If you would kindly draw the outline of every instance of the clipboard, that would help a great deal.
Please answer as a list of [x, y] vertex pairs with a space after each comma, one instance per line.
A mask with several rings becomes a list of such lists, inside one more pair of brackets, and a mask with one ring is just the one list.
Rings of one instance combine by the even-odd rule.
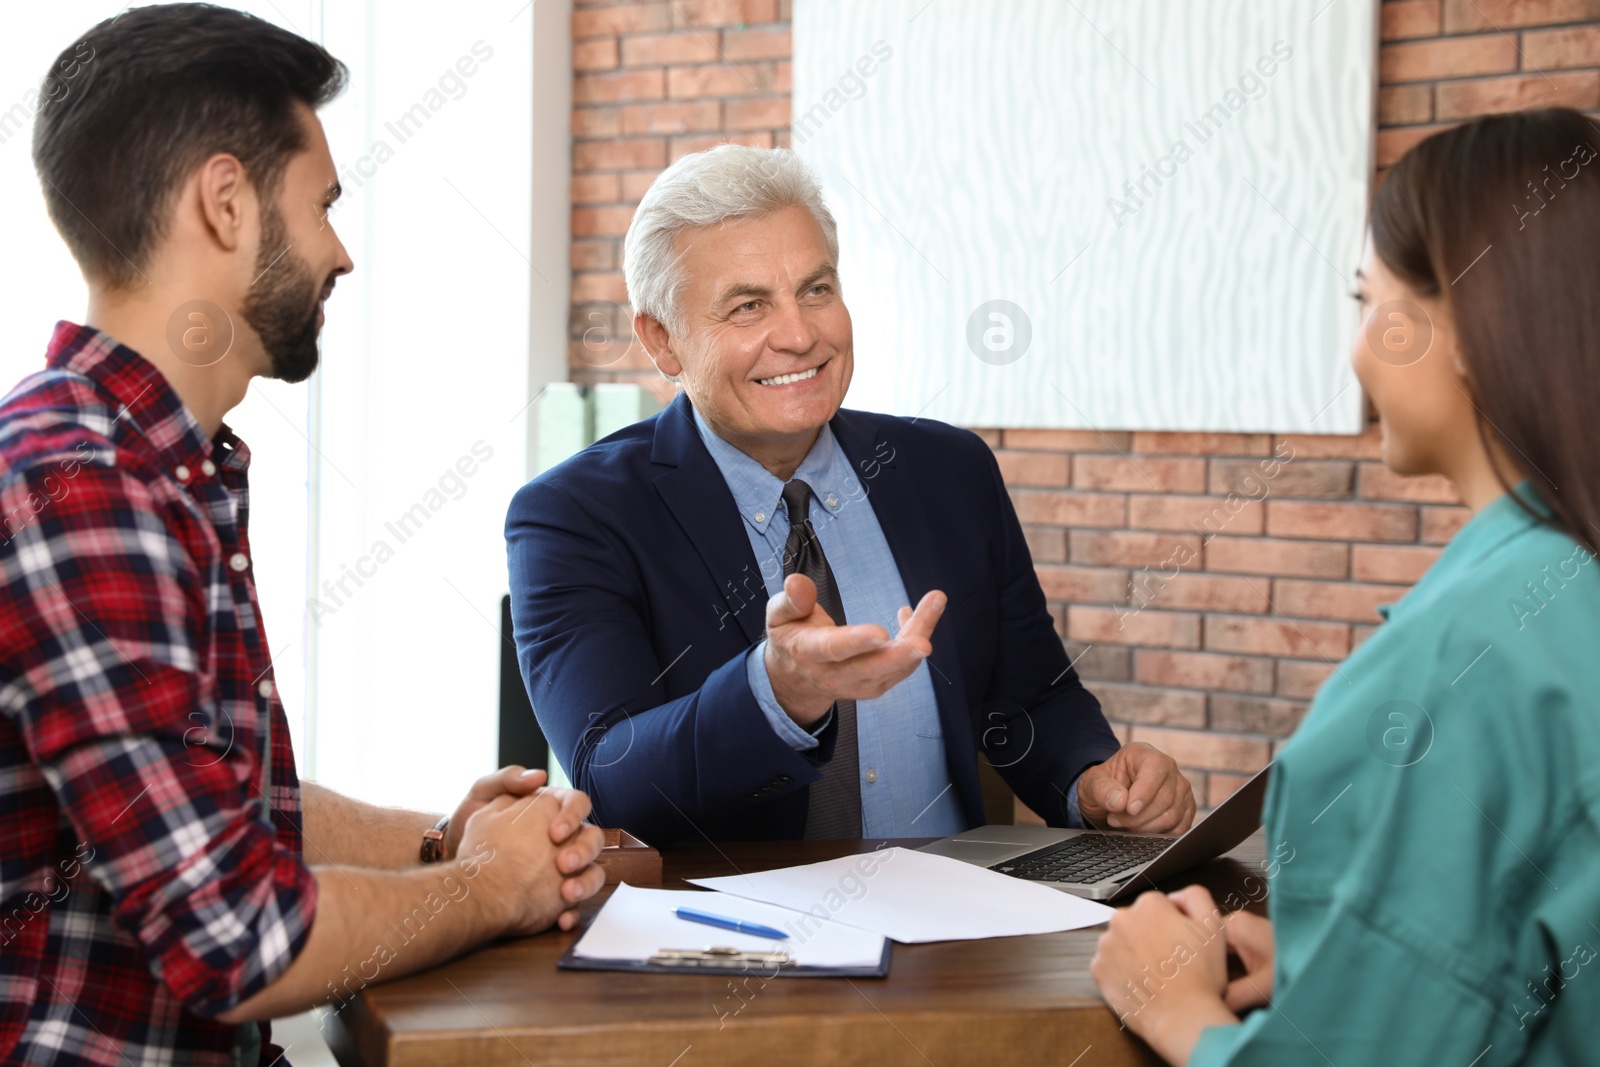
[[706, 949], [661, 949], [646, 960], [612, 959], [597, 959], [575, 955], [576, 941], [557, 962], [557, 968], [565, 970], [610, 971], [651, 974], [696, 974], [751, 973], [763, 978], [786, 977], [803, 978], [826, 977], [883, 978], [888, 974], [893, 943], [885, 938], [882, 954], [876, 965], [857, 967], [831, 967], [795, 964], [787, 953], [752, 952], [726, 947], [714, 947]]
[[[640, 888], [624, 883], [618, 886], [557, 963], [558, 969], [663, 974], [745, 974], [762, 977], [886, 977], [893, 943], [882, 935], [790, 909], [701, 890], [680, 891]], [[685, 921], [676, 910], [709, 908], [733, 911], [738, 919], [783, 931], [785, 937], [769, 938], [742, 931], [709, 932], [706, 927]]]

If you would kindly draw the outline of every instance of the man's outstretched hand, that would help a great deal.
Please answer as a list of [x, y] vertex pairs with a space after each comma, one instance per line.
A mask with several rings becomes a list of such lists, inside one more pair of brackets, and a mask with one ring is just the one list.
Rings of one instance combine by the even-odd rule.
[[1126, 744], [1106, 761], [1085, 771], [1078, 780], [1077, 789], [1080, 812], [1089, 822], [1098, 827], [1149, 833], [1184, 832], [1192, 823], [1197, 807], [1190, 784], [1172, 758], [1145, 743]]
[[946, 606], [946, 596], [936, 589], [925, 594], [914, 611], [903, 605], [897, 614], [901, 632], [892, 638], [883, 627], [873, 624], [837, 625], [816, 601], [816, 584], [802, 574], [788, 575], [782, 590], [769, 600], [766, 616], [767, 634], [765, 664], [777, 701], [795, 722], [804, 727], [815, 725], [838, 699], [863, 700], [879, 697], [910, 674], [932, 652], [931, 635]]

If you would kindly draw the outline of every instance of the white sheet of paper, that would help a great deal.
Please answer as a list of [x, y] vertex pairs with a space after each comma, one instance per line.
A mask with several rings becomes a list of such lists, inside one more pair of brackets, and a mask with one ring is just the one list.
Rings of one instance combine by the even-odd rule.
[[785, 907], [878, 933], [902, 943], [973, 939], [1055, 932], [1095, 926], [1107, 921], [1114, 909], [1051, 888], [946, 857], [896, 847], [817, 863], [750, 874], [689, 880], [694, 884], [728, 894]]
[[[576, 945], [574, 954], [585, 958], [646, 960], [661, 949], [702, 949], [725, 946], [745, 951], [786, 951], [799, 965], [825, 967], [877, 966], [883, 954], [884, 937], [853, 926], [810, 919], [780, 907], [723, 894], [694, 890], [677, 891], [636, 888], [623, 883], [616, 888]], [[681, 906], [783, 929], [791, 935], [784, 941], [752, 936], [680, 919], [673, 912]]]

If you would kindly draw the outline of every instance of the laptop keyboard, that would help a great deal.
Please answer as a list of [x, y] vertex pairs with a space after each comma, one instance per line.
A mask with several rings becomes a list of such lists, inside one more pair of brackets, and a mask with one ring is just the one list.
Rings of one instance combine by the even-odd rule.
[[1160, 836], [1120, 835], [1089, 832], [1011, 860], [992, 865], [990, 869], [1029, 880], [1081, 884], [1093, 884], [1152, 860], [1172, 844], [1174, 839]]

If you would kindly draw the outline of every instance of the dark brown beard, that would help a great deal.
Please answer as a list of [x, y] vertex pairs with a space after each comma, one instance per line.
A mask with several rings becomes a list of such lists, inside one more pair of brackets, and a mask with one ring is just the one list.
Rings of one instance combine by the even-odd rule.
[[283, 219], [275, 205], [265, 204], [262, 209], [262, 238], [256, 268], [258, 276], [243, 304], [242, 315], [259, 337], [270, 362], [270, 377], [295, 384], [309, 378], [319, 361], [317, 307], [319, 289], [307, 265], [291, 251]]

